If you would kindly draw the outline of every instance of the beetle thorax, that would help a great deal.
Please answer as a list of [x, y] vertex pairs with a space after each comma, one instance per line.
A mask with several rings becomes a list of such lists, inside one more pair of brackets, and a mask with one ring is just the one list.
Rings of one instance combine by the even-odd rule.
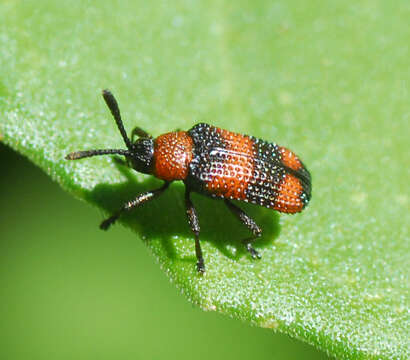
[[165, 133], [154, 140], [154, 151], [153, 174], [157, 177], [166, 181], [179, 180], [183, 180], [187, 177], [189, 169], [189, 165], [192, 159], [192, 154], [193, 142], [191, 137], [184, 131]]

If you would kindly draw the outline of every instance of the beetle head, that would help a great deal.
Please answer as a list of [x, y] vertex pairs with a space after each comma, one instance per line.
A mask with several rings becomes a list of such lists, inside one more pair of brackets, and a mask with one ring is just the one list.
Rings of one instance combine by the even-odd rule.
[[[76, 160], [88, 157], [100, 155], [111, 155], [116, 154], [125, 156], [129, 165], [137, 171], [143, 173], [150, 174], [152, 166], [154, 150], [154, 141], [150, 135], [138, 127], [135, 128], [129, 138], [124, 128], [117, 101], [113, 95], [109, 90], [103, 90], [102, 94], [104, 99], [112, 114], [125, 143], [127, 149], [102, 149], [79, 151], [70, 153], [66, 157], [67, 160]], [[139, 137], [135, 142], [134, 140], [135, 134]]]
[[132, 145], [132, 148], [129, 155], [125, 155], [130, 166], [137, 171], [147, 174], [151, 173], [153, 159], [154, 149], [154, 143], [153, 138], [147, 137], [137, 139]]

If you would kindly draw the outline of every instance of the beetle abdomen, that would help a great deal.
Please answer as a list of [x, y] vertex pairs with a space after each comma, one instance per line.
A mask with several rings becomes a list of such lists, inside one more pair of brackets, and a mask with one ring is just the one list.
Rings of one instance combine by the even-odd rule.
[[187, 181], [196, 190], [212, 196], [246, 201], [283, 212], [292, 213], [301, 211], [310, 200], [310, 175], [296, 155], [287, 149], [271, 143], [249, 136], [235, 133], [205, 124], [197, 124], [188, 133], [193, 139], [194, 149]]

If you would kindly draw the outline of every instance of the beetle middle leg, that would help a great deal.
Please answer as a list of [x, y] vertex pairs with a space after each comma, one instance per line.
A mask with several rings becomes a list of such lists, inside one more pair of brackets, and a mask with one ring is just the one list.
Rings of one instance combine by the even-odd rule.
[[205, 266], [199, 239], [200, 229], [199, 221], [197, 213], [195, 208], [190, 198], [190, 191], [186, 186], [185, 195], [186, 212], [189, 224], [195, 236], [195, 248], [197, 260], [197, 269], [200, 274], [205, 274]]
[[161, 187], [156, 189], [139, 194], [135, 199], [127, 202], [113, 215], [105, 220], [100, 224], [100, 229], [107, 230], [120, 216], [123, 213], [141, 205], [157, 197], [163, 193], [169, 186], [171, 182], [165, 182]]
[[262, 231], [260, 228], [251, 217], [244, 212], [244, 211], [227, 199], [224, 199], [225, 203], [229, 209], [243, 224], [247, 226], [249, 230], [253, 233], [252, 237], [242, 240], [242, 242], [245, 246], [247, 250], [251, 255], [253, 259], [260, 259], [261, 255], [252, 247], [252, 242], [262, 235]]

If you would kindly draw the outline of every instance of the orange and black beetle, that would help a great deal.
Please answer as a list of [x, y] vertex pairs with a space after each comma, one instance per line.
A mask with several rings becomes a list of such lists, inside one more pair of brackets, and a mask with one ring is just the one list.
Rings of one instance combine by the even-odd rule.
[[[188, 131], [177, 131], [164, 134], [155, 139], [143, 130], [137, 127], [132, 131], [131, 140], [127, 135], [122, 122], [117, 102], [110, 91], [104, 89], [103, 97], [115, 120], [128, 150], [116, 149], [87, 150], [70, 153], [65, 159], [74, 160], [98, 155], [115, 154], [124, 155], [132, 168], [139, 172], [151, 174], [165, 182], [160, 188], [140, 194], [136, 198], [125, 203], [119, 211], [101, 223], [100, 227], [105, 230], [119, 218], [120, 214], [153, 199], [164, 192], [172, 181], [181, 180], [185, 183], [185, 199], [188, 221], [195, 236], [195, 244], [198, 272], [205, 273], [205, 267], [199, 240], [200, 227], [197, 214], [189, 195], [193, 191], [215, 198], [222, 198], [232, 213], [253, 232], [253, 237], [247, 239], [243, 242], [253, 258], [261, 258], [252, 245], [252, 241], [261, 235], [261, 230], [251, 218], [230, 200], [239, 200], [259, 205], [286, 213], [296, 213], [302, 211], [311, 198], [311, 176], [299, 158], [288, 149], [250, 136], [238, 134], [202, 123], [196, 125]], [[139, 138], [135, 142], [133, 139], [136, 134]]]

